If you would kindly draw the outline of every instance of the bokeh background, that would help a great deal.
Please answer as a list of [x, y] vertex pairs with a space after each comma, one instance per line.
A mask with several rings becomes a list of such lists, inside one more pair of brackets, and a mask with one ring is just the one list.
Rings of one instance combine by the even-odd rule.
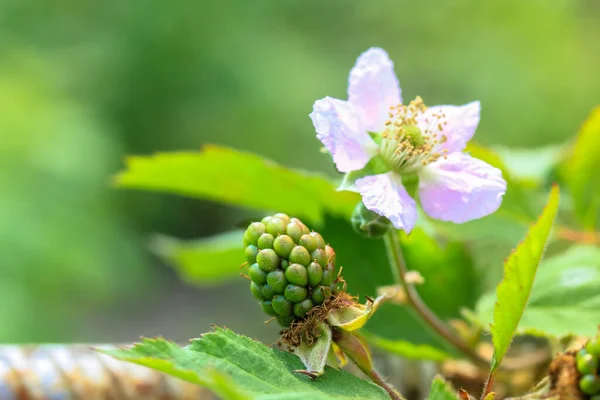
[[109, 178], [123, 167], [122, 158], [128, 154], [197, 149], [204, 143], [216, 143], [254, 151], [289, 166], [335, 174], [328, 157], [320, 153], [309, 116], [314, 100], [329, 95], [344, 99], [348, 73], [358, 55], [371, 46], [385, 47], [394, 61], [406, 100], [420, 94], [428, 104], [462, 104], [479, 98], [483, 105], [482, 120], [475, 140], [486, 145], [530, 148], [559, 144], [572, 137], [600, 96], [600, 2], [593, 0], [528, 0], [427, 2], [335, 0], [273, 1], [262, 0], [182, 1], [146, 0], [142, 1], [0, 0], [0, 342], [130, 342], [141, 336], [160, 335], [182, 341], [208, 330], [210, 323], [226, 325], [246, 335], [259, 336], [275, 331], [248, 321], [265, 319], [257, 306], [248, 299], [244, 282], [200, 289], [186, 285], [148, 250], [149, 237], [156, 232], [184, 238], [202, 237], [227, 230], [249, 215], [243, 210], [211, 203], [151, 193], [111, 189]]

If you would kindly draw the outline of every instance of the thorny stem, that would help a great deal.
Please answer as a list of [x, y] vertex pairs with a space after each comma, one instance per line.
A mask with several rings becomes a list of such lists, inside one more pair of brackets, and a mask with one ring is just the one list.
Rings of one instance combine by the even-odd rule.
[[384, 241], [392, 273], [397, 284], [400, 284], [405, 291], [408, 304], [431, 328], [451, 344], [463, 353], [477, 365], [487, 368], [489, 367], [489, 362], [479, 355], [464, 341], [460, 338], [442, 321], [433, 313], [423, 301], [412, 284], [407, 283], [406, 279], [407, 269], [400, 244], [397, 230], [390, 229], [384, 237]]
[[390, 385], [378, 374], [376, 370], [372, 368], [370, 371], [363, 371], [369, 376], [372, 381], [384, 389], [385, 389], [388, 394], [392, 400], [406, 400], [397, 390]]

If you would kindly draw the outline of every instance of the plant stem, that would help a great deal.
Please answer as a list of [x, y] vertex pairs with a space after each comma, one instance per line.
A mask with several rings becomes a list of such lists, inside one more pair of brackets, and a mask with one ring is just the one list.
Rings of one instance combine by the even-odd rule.
[[370, 378], [373, 382], [385, 389], [388, 394], [392, 400], [406, 400], [397, 390], [390, 385], [378, 374], [376, 370], [372, 368], [370, 371], [364, 371]]
[[401, 285], [405, 292], [408, 304], [434, 331], [463, 353], [477, 365], [484, 367], [489, 367], [489, 362], [479, 355], [464, 341], [459, 337], [442, 321], [430, 310], [420, 297], [414, 286], [406, 281], [407, 267], [403, 256], [397, 231], [392, 229], [383, 236], [392, 273], [397, 284]]

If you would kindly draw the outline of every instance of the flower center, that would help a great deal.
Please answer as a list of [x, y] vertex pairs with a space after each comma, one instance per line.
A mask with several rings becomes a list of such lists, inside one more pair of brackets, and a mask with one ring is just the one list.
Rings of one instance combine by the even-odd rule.
[[444, 113], [425, 113], [428, 109], [421, 98], [418, 96], [407, 105], [398, 105], [390, 107], [389, 118], [385, 123], [385, 127], [381, 135], [380, 153], [382, 157], [395, 172], [411, 173], [441, 157], [446, 157], [447, 150], [440, 150], [438, 145], [446, 141], [446, 136], [442, 134], [443, 128], [447, 123]]

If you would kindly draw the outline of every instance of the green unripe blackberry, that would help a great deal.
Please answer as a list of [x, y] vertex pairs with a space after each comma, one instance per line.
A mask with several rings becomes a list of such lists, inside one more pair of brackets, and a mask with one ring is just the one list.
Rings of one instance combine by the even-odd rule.
[[252, 264], [256, 262], [256, 258], [258, 254], [259, 250], [258, 250], [257, 246], [251, 244], [246, 247], [245, 250], [246, 261], [250, 264]]
[[280, 235], [274, 239], [273, 248], [278, 255], [283, 258], [288, 258], [292, 249], [295, 247], [295, 243], [291, 237], [287, 235]]
[[284, 295], [277, 295], [273, 297], [271, 304], [273, 309], [278, 315], [283, 316], [293, 316], [293, 304], [284, 297]]
[[294, 305], [294, 315], [301, 318], [305, 316], [314, 306], [313, 301], [309, 298], [308, 298]]
[[595, 374], [598, 369], [598, 358], [593, 355], [588, 353], [585, 351], [581, 351], [576, 355], [577, 368], [581, 374]]
[[277, 235], [285, 234], [286, 230], [286, 225], [287, 225], [283, 219], [275, 217], [273, 217], [268, 223], [266, 227], [266, 231], [275, 237], [279, 236]]
[[323, 269], [327, 266], [327, 257], [326, 253], [324, 249], [319, 248], [317, 249], [311, 253], [311, 258], [319, 264], [320, 264]]
[[266, 233], [262, 235], [259, 238], [257, 243], [258, 249], [263, 249], [272, 248], [273, 246], [274, 239], [273, 235], [269, 234], [270, 233]]
[[262, 310], [268, 315], [273, 316], [278, 316], [278, 315], [274, 310], [272, 306], [272, 302], [268, 300], [266, 300], [261, 302], [260, 302]]
[[259, 264], [253, 263], [249, 269], [249, 276], [252, 282], [256, 283], [258, 285], [262, 285], [266, 283], [267, 281], [267, 273], [261, 269], [258, 265]]
[[250, 244], [257, 245], [258, 240], [261, 235], [265, 233], [266, 229], [265, 225], [260, 222], [254, 222], [248, 227], [244, 235], [244, 239]]
[[308, 273], [306, 267], [296, 263], [288, 265], [290, 266], [285, 270], [285, 276], [288, 282], [294, 284], [294, 285], [305, 286], [308, 284]]
[[253, 223], [247, 228], [244, 238], [246, 257], [250, 265], [248, 274], [251, 281], [251, 292], [258, 300], [265, 314], [276, 317], [281, 326], [289, 326], [295, 320], [304, 319], [315, 306], [323, 304], [332, 296], [335, 277], [335, 253], [319, 233], [310, 231], [301, 221], [284, 214], [276, 214]]
[[267, 283], [272, 289], [274, 293], [280, 293], [278, 294], [284, 293], [285, 287], [287, 286], [288, 282], [286, 279], [284, 271], [280, 269], [276, 269], [276, 270], [269, 272], [267, 276]]
[[595, 339], [593, 339], [588, 342], [585, 347], [586, 351], [590, 354], [594, 355], [596, 357], [600, 357], [600, 337]]
[[250, 290], [253, 296], [259, 300], [264, 300], [264, 296], [262, 294], [261, 286], [257, 285], [256, 283], [252, 282], [250, 286]]
[[289, 255], [289, 259], [290, 263], [297, 263], [306, 266], [311, 262], [311, 255], [305, 247], [298, 245], [293, 248]]
[[261, 293], [264, 299], [268, 300], [272, 299], [275, 293], [274, 292], [270, 285], [266, 284], [261, 287]]
[[600, 377], [591, 374], [587, 374], [582, 377], [579, 381], [579, 386], [582, 392], [588, 395], [594, 395], [600, 393]]
[[309, 234], [305, 234], [300, 237], [298, 244], [306, 249], [310, 253], [317, 249], [318, 247], [318, 243], [317, 239]]
[[258, 264], [261, 269], [267, 272], [269, 272], [279, 267], [280, 265], [280, 258], [277, 254], [273, 249], [265, 249], [258, 252], [256, 259]]
[[311, 287], [315, 287], [321, 282], [323, 275], [323, 270], [321, 266], [316, 262], [311, 262], [307, 268], [306, 268], [308, 276], [308, 282]]
[[307, 287], [290, 284], [288, 284], [285, 289], [284, 294], [285, 298], [289, 301], [293, 303], [297, 303], [302, 301], [306, 299], [308, 295], [308, 291]]

